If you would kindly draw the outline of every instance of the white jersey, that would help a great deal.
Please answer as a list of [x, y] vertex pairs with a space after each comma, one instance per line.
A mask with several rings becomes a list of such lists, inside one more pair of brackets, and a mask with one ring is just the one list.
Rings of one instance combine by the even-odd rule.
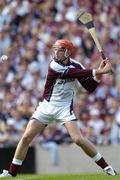
[[70, 59], [68, 64], [66, 65], [64, 65], [53, 60], [54, 61], [51, 61], [48, 69], [48, 73], [46, 82], [45, 87], [43, 98], [45, 99], [52, 104], [59, 106], [65, 105], [72, 104], [73, 100], [74, 93], [75, 89], [76, 79], [81, 79], [89, 77], [89, 76], [92, 77], [92, 70], [85, 70], [83, 66], [79, 63], [72, 59]]

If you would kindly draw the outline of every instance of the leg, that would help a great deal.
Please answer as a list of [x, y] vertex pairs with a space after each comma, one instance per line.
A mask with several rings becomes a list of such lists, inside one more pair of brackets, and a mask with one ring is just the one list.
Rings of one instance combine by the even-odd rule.
[[111, 168], [113, 167], [109, 166], [102, 156], [101, 156], [99, 152], [98, 153], [94, 145], [90, 141], [83, 137], [78, 126], [76, 121], [70, 121], [66, 123], [65, 122], [65, 126], [74, 143], [75, 143], [82, 148], [85, 153], [92, 158], [93, 158], [93, 159], [96, 163], [98, 165], [103, 169], [104, 169], [105, 172], [110, 175], [116, 175], [116, 172]]
[[5, 171], [4, 169], [3, 173], [0, 176], [1, 177], [9, 176], [13, 175], [11, 176], [16, 176], [17, 173], [19, 168], [22, 164], [22, 163], [26, 156], [29, 146], [29, 145], [35, 136], [40, 132], [44, 130], [45, 126], [45, 125], [34, 119], [31, 119], [28, 124], [24, 133], [20, 141], [19, 142], [17, 147], [15, 153], [13, 160], [10, 166], [9, 171]]
[[65, 126], [74, 143], [81, 147], [86, 154], [91, 157], [94, 157], [97, 153], [97, 151], [95, 147], [89, 140], [82, 136], [82, 133], [81, 135], [80, 130], [76, 122], [77, 121], [70, 121], [66, 123]]
[[45, 128], [45, 125], [34, 119], [33, 119], [31, 120], [30, 120], [22, 137], [18, 144], [18, 145], [15, 152], [14, 158], [17, 159], [24, 160], [26, 156], [29, 146], [29, 145], [32, 141], [35, 136]]

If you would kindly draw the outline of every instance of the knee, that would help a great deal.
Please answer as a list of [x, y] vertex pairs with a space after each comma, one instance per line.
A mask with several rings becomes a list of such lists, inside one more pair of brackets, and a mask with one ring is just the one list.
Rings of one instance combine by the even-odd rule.
[[26, 144], [30, 144], [32, 140], [31, 136], [27, 134], [28, 135], [23, 135], [22, 140], [21, 138], [22, 143], [28, 145]]
[[84, 138], [78, 135], [74, 136], [73, 135], [72, 139], [74, 143], [80, 146], [82, 146], [84, 143]]

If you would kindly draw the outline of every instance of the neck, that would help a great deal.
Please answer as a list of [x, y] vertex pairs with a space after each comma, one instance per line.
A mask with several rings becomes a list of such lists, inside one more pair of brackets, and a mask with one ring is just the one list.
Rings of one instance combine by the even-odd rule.
[[62, 64], [67, 65], [69, 62], [69, 58], [65, 59], [65, 60], [61, 62]]
[[67, 58], [66, 58], [62, 60], [58, 60], [54, 58], [53, 57], [54, 61], [55, 61], [62, 64], [67, 65], [69, 63], [70, 59], [69, 57]]

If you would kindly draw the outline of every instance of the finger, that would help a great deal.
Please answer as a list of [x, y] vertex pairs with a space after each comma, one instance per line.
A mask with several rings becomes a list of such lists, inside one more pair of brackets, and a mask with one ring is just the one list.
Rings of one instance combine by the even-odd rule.
[[106, 60], [105, 60], [101, 62], [101, 65], [105, 65], [106, 64]]

